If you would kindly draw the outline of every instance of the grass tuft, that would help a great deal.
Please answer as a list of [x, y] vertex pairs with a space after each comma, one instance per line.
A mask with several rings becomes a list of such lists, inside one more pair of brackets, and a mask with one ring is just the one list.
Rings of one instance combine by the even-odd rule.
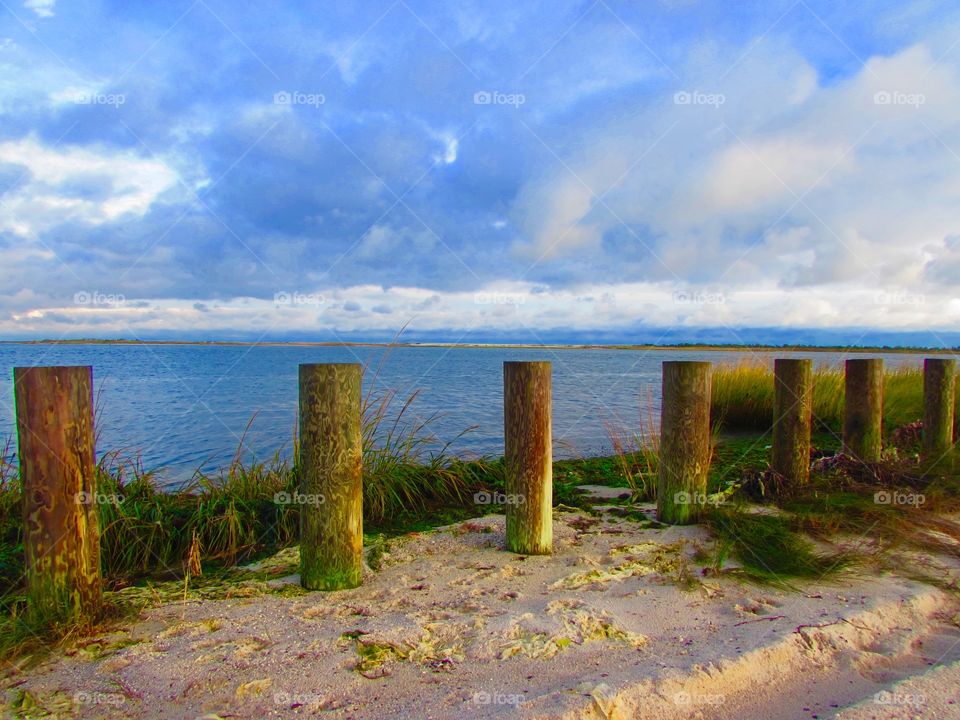
[[[855, 556], [845, 551], [829, 554], [818, 552], [812, 542], [794, 530], [789, 519], [775, 514], [749, 513], [737, 508], [716, 507], [710, 510], [704, 522], [715, 535], [716, 544], [712, 562], [715, 573], [734, 573], [754, 582], [792, 588], [791, 580], [799, 579], [819, 581], [824, 580], [851, 566]], [[729, 557], [735, 558], [741, 567], [731, 570], [724, 570], [723, 565]]]

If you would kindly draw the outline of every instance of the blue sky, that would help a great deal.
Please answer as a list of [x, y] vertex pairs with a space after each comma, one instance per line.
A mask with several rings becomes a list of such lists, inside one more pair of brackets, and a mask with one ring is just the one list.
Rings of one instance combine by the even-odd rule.
[[414, 337], [556, 338], [681, 339], [703, 327], [734, 341], [747, 328], [769, 328], [779, 339], [812, 327], [855, 342], [862, 328], [886, 333], [928, 331], [943, 338], [960, 329], [960, 73], [960, 10], [938, 3], [714, 2], [397, 2], [244, 4], [206, 0], [161, 3], [2, 1], [0, 15], [0, 337], [373, 338], [407, 327]]

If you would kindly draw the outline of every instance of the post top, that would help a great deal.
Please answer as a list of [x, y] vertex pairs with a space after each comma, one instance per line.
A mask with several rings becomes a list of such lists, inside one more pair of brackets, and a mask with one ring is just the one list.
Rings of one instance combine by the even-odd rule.
[[362, 365], [358, 362], [352, 363], [303, 363], [299, 364], [299, 369], [328, 368], [334, 369], [341, 368], [352, 368], [361, 369]]
[[88, 371], [92, 370], [92, 366], [87, 365], [67, 366], [58, 366], [36, 365], [34, 366], [18, 366], [14, 367], [15, 372], [34, 371], [42, 371], [46, 372], [61, 371], [69, 371], [73, 372], [80, 371]]
[[49, 382], [58, 377], [93, 378], [93, 366], [46, 366], [38, 365], [36, 366], [21, 366], [13, 368], [14, 382], [18, 385], [25, 380], [27, 376], [32, 375], [38, 380], [44, 382]]

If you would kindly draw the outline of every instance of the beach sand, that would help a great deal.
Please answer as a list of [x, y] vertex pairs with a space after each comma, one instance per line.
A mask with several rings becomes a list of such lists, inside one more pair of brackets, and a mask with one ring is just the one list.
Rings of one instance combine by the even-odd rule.
[[[72, 718], [310, 717], [349, 718], [771, 718], [960, 718], [960, 608], [954, 595], [891, 573], [876, 577], [853, 574], [792, 589], [760, 587], [706, 574], [693, 556], [698, 545], [712, 544], [700, 526], [651, 529], [617, 517], [556, 511], [554, 555], [521, 557], [504, 551], [504, 517], [497, 515], [394, 540], [359, 589], [294, 595], [271, 592], [247, 597], [169, 603], [145, 610], [138, 621], [67, 654], [55, 654], [31, 669], [5, 673], [7, 700]], [[277, 590], [297, 582], [295, 549], [255, 567], [274, 571]], [[957, 565], [939, 558], [945, 574], [960, 575]]]

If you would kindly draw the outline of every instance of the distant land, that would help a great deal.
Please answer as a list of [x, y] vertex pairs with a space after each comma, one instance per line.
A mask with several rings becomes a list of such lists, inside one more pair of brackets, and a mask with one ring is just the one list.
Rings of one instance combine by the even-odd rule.
[[478, 328], [468, 330], [442, 329], [432, 330], [387, 328], [359, 331], [320, 329], [313, 331], [274, 329], [269, 330], [195, 329], [146, 330], [135, 327], [129, 328], [130, 337], [85, 337], [66, 331], [59, 337], [40, 338], [24, 334], [8, 335], [0, 342], [134, 343], [169, 344], [249, 345], [253, 344], [326, 346], [349, 345], [407, 345], [411, 346], [632, 348], [696, 349], [705, 348], [732, 349], [742, 348], [805, 349], [930, 350], [960, 350], [960, 328], [919, 330], [890, 330], [871, 328], [693, 327], [677, 326], [664, 328], [638, 324], [634, 326], [600, 330], [564, 328], [539, 329], [535, 328], [504, 329]]
[[914, 353], [919, 352], [952, 354], [960, 352], [960, 347], [932, 347], [897, 345], [893, 346], [846, 345], [756, 344], [712, 343], [647, 344], [523, 343], [428, 342], [386, 341], [253, 341], [197, 340], [121, 339], [79, 339], [0, 340], [0, 345], [131, 345], [238, 346], [345, 347], [395, 347], [418, 348], [438, 347], [455, 348], [494, 349], [514, 348], [518, 349], [585, 350], [673, 350], [678, 351], [735, 350], [746, 350], [766, 352], [784, 351], [827, 352], [855, 352]]
[[702, 327], [655, 327], [638, 324], [633, 326], [599, 330], [564, 328], [539, 329], [535, 328], [504, 329], [478, 328], [467, 330], [446, 329], [426, 330], [407, 327], [400, 332], [397, 327], [358, 331], [319, 329], [314, 331], [275, 329], [265, 330], [203, 329], [182, 328], [165, 330], [147, 330], [131, 326], [128, 337], [110, 337], [104, 332], [98, 337], [81, 337], [65, 328], [62, 336], [52, 332], [46, 339], [25, 333], [9, 334], [4, 337], [5, 342], [138, 343], [157, 343], [309, 345], [382, 345], [393, 344], [429, 346], [500, 347], [711, 348], [835, 349], [960, 349], [960, 328], [919, 330], [862, 328]]

